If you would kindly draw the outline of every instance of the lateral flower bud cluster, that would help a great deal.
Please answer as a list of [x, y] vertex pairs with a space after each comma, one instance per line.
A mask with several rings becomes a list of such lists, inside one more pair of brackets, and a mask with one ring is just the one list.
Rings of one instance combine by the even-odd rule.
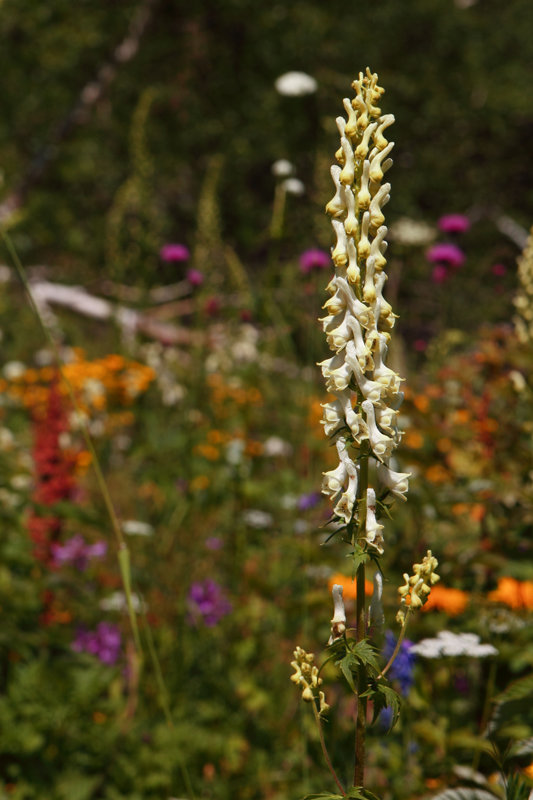
[[413, 576], [403, 573], [404, 585], [400, 586], [398, 590], [400, 597], [400, 609], [397, 614], [396, 619], [401, 625], [405, 622], [407, 607], [413, 610], [420, 608], [425, 604], [429, 596], [432, 586], [440, 580], [440, 576], [435, 571], [438, 565], [438, 560], [432, 555], [432, 551], [428, 550], [426, 555], [421, 562], [413, 564]]
[[[348, 450], [350, 446], [359, 452], [363, 445], [378, 463], [377, 480], [393, 494], [405, 500], [409, 474], [396, 472], [390, 466], [390, 459], [400, 440], [396, 417], [404, 395], [400, 392], [401, 377], [385, 364], [390, 336], [396, 317], [382, 293], [387, 277], [384, 270], [387, 228], [384, 224], [383, 208], [389, 199], [390, 184], [382, 181], [393, 161], [388, 157], [395, 143], [386, 140], [384, 132], [395, 121], [392, 114], [383, 115], [377, 105], [384, 91], [378, 84], [378, 76], [368, 70], [352, 83], [356, 95], [353, 100], [343, 99], [347, 119], [341, 116], [336, 121], [340, 136], [340, 147], [335, 156], [338, 163], [330, 167], [336, 193], [326, 207], [336, 235], [336, 244], [331, 251], [336, 273], [327, 288], [330, 297], [324, 305], [326, 315], [321, 320], [333, 356], [320, 364], [327, 389], [336, 398], [323, 405], [324, 433], [335, 441], [339, 459], [339, 467], [323, 474], [322, 492], [332, 498], [335, 516], [347, 523], [357, 518], [359, 473], [358, 453], [352, 458]], [[375, 519], [376, 491], [372, 488], [362, 500], [366, 505], [366, 541], [379, 552], [383, 552], [382, 526]]]
[[514, 304], [517, 310], [517, 314], [514, 320], [518, 338], [524, 344], [529, 344], [533, 342], [533, 227], [532, 227], [524, 249], [517, 262], [518, 267], [519, 289], [514, 300]]
[[302, 648], [298, 646], [294, 652], [294, 659], [290, 664], [296, 672], [289, 677], [294, 683], [302, 688], [302, 699], [307, 702], [312, 702], [315, 698], [318, 690], [319, 708], [319, 714], [327, 712], [330, 707], [326, 702], [324, 692], [318, 688], [323, 682], [318, 673], [318, 668], [313, 664], [314, 660], [314, 653], [308, 653]]

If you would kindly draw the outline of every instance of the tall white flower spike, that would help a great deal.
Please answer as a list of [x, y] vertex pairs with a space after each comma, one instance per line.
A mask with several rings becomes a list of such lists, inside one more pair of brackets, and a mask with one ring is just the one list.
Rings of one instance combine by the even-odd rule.
[[[335, 397], [323, 405], [324, 432], [336, 442], [340, 466], [324, 474], [322, 491], [333, 500], [335, 516], [346, 524], [358, 523], [367, 546], [379, 554], [383, 552], [383, 527], [378, 520], [379, 508], [378, 498], [388, 493], [405, 500], [409, 474], [393, 471], [388, 464], [401, 436], [397, 424], [398, 409], [402, 400], [400, 376], [385, 363], [390, 336], [396, 317], [383, 295], [386, 279], [387, 229], [383, 209], [390, 197], [390, 183], [381, 183], [392, 162], [389, 156], [394, 144], [385, 138], [386, 129], [394, 122], [393, 114], [382, 115], [377, 105], [384, 91], [378, 84], [378, 77], [367, 69], [352, 85], [356, 95], [352, 100], [345, 98], [343, 104], [347, 117], [336, 118], [341, 144], [335, 155], [337, 163], [330, 168], [335, 192], [325, 211], [331, 216], [336, 239], [332, 252], [335, 274], [326, 289], [330, 296], [324, 306], [327, 315], [321, 320], [328, 344], [334, 355], [320, 364], [327, 388]], [[363, 450], [366, 456], [379, 465], [371, 474], [376, 486], [369, 486], [366, 478], [362, 482], [358, 460]]]

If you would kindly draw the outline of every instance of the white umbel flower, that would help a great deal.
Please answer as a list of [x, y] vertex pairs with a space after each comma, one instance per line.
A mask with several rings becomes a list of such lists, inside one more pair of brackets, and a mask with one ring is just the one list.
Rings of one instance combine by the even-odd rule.
[[299, 71], [290, 71], [279, 76], [276, 80], [274, 85], [278, 93], [284, 96], [294, 97], [307, 95], [315, 93], [318, 87], [317, 81], [311, 76], [306, 73]]

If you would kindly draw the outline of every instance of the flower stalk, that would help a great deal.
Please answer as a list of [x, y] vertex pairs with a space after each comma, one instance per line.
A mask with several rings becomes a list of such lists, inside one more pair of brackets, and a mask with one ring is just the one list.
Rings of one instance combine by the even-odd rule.
[[[321, 321], [332, 356], [320, 364], [330, 398], [323, 405], [322, 426], [338, 454], [339, 464], [323, 474], [322, 492], [332, 500], [334, 533], [351, 548], [356, 602], [354, 627], [348, 627], [340, 583], [332, 585], [334, 608], [327, 656], [338, 668], [356, 698], [354, 786], [349, 796], [366, 796], [364, 786], [365, 773], [367, 710], [372, 703], [375, 719], [386, 704], [392, 707], [394, 725], [399, 709], [399, 697], [383, 678], [400, 652], [410, 612], [422, 606], [438, 577], [435, 572], [437, 562], [429, 550], [422, 563], [413, 565], [413, 575], [404, 574], [405, 585], [399, 588], [400, 608], [397, 618], [402, 627], [394, 652], [383, 669], [379, 666], [376, 649], [369, 637], [369, 623], [377, 630], [383, 625], [381, 558], [385, 550], [384, 525], [379, 521], [395, 498], [405, 500], [410, 474], [397, 471], [391, 460], [403, 434], [398, 427], [402, 378], [385, 362], [396, 316], [383, 294], [386, 281], [387, 230], [383, 209], [389, 199], [390, 184], [383, 179], [392, 164], [390, 153], [394, 145], [385, 138], [385, 131], [395, 121], [392, 114], [382, 114], [378, 104], [385, 90], [378, 85], [378, 76], [367, 69], [352, 84], [356, 97], [342, 100], [346, 115], [336, 119], [340, 142], [331, 171], [335, 192], [327, 207], [336, 239], [331, 254], [335, 272], [327, 287], [329, 297], [324, 306], [325, 314]], [[297, 647], [292, 680], [302, 687], [302, 699], [312, 703], [325, 760], [338, 788], [345, 794], [326, 748], [321, 721], [328, 708], [318, 687], [323, 682], [310, 654]], [[367, 615], [366, 600], [366, 565], [372, 560], [376, 565], [373, 600]]]

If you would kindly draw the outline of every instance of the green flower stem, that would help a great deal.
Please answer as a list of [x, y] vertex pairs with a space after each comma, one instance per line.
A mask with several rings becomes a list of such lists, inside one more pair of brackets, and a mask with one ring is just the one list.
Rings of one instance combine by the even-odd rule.
[[[496, 680], [497, 666], [496, 658], [491, 661], [487, 678], [484, 702], [480, 726], [481, 735], [483, 735], [487, 726], [489, 719], [491, 707], [491, 703], [494, 693]], [[481, 756], [481, 749], [477, 748], [475, 752], [472, 764], [472, 768], [475, 772], [478, 769]]]
[[270, 227], [270, 235], [273, 240], [278, 240], [282, 237], [286, 205], [286, 192], [280, 182], [278, 182], [275, 189], [274, 199]]
[[395, 660], [400, 650], [401, 645], [406, 631], [409, 615], [412, 609], [408, 606], [404, 621], [393, 652], [389, 660], [384, 668], [378, 676], [377, 680], [385, 676]]
[[322, 725], [322, 721], [316, 707], [315, 701], [313, 699], [312, 706], [314, 715], [318, 730], [321, 745], [325, 760], [329, 770], [334, 780], [342, 795], [346, 797], [346, 792], [333, 767], [325, 742]]
[[[367, 698], [357, 697], [357, 709], [355, 739], [355, 753], [354, 786], [364, 786], [364, 773], [366, 750], [366, 728]], [[357, 532], [357, 538], [361, 541], [364, 537], [366, 526], [366, 501], [368, 485], [368, 463], [369, 459], [368, 446], [365, 442], [361, 448], [359, 460], [359, 499], [358, 510], [359, 520]], [[356, 641], [360, 642], [365, 638], [366, 630], [365, 618], [366, 604], [365, 587], [366, 579], [364, 562], [358, 566], [356, 577]], [[359, 691], [359, 695], [366, 690], [364, 675], [361, 668]]]

